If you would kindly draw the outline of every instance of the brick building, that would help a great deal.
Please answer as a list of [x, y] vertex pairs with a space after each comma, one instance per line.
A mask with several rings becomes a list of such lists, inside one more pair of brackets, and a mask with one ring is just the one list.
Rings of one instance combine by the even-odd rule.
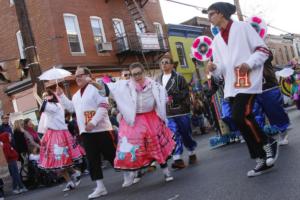
[[268, 35], [266, 39], [266, 43], [268, 47], [272, 50], [274, 57], [273, 61], [273, 65], [278, 66], [284, 66], [288, 64], [294, 57], [298, 57], [298, 48], [294, 45], [293, 40], [293, 39], [288, 38], [283, 35], [277, 36], [279, 35]]
[[[30, 0], [25, 0], [30, 23], [36, 45], [36, 49], [40, 66], [43, 72], [55, 65], [59, 65], [73, 73], [78, 65], [84, 66], [88, 66], [96, 77], [106, 74], [118, 76], [121, 69], [127, 67], [130, 62], [139, 61], [145, 64], [147, 68], [154, 69], [158, 67], [157, 61], [168, 49], [168, 44], [165, 38], [165, 27], [159, 2], [158, 0], [91, 0], [87, 1], [77, 0], [44, 0], [40, 1]], [[20, 31], [13, 0], [1, 0], [0, 5], [0, 40], [1, 44], [0, 53], [0, 64], [7, 73], [10, 83], [5, 79], [0, 85], [0, 95], [4, 112], [15, 112], [19, 111], [24, 113], [30, 115], [35, 111], [37, 106], [31, 92], [32, 84], [28, 72], [24, 45]], [[76, 88], [73, 78], [65, 82], [65, 86], [73, 93]]]

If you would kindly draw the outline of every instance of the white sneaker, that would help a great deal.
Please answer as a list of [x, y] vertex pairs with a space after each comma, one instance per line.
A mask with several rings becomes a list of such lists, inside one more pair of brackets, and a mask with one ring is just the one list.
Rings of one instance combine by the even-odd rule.
[[134, 185], [135, 172], [124, 172], [124, 181], [122, 185], [123, 189], [124, 187], [128, 187], [132, 185], [133, 183]]
[[66, 186], [63, 190], [63, 192], [65, 192], [75, 189], [75, 184], [72, 182], [68, 182]]
[[92, 192], [89, 196], [88, 194], [88, 199], [91, 199], [98, 198], [98, 197], [107, 195], [108, 192], [107, 191], [104, 187], [103, 189], [96, 188], [93, 193]]
[[137, 170], [139, 171], [135, 172], [135, 176], [133, 181], [133, 185], [134, 184], [138, 183], [141, 179], [142, 175], [143, 175], [141, 170]]
[[24, 187], [25, 188], [21, 188], [20, 191], [19, 189], [20, 193], [28, 192], [28, 189]]
[[173, 176], [169, 174], [167, 175], [165, 175], [165, 180], [166, 182], [170, 182], [174, 180]]
[[265, 159], [256, 159], [256, 164], [255, 168], [249, 171], [248, 170], [247, 176], [249, 177], [253, 177], [258, 176], [269, 171], [274, 165], [268, 166], [267, 167]]
[[133, 185], [134, 184], [138, 183], [141, 179], [140, 177], [135, 177], [133, 181]]
[[20, 194], [21, 193], [20, 190], [16, 189], [15, 188], [12, 192], [15, 194]]
[[275, 139], [274, 141], [263, 146], [263, 148], [266, 153], [266, 165], [268, 166], [272, 166], [276, 161], [278, 157], [279, 153], [279, 145], [277, 141]]
[[245, 141], [243, 137], [244, 136], [239, 136], [240, 143], [245, 143]]
[[287, 133], [283, 133], [279, 135], [279, 142], [278, 142], [280, 146], [287, 145], [289, 143], [288, 140], [288, 134]]
[[74, 182], [76, 187], [77, 186], [80, 184], [81, 180], [81, 172], [77, 170], [74, 171], [77, 171], [73, 174], [72, 175], [71, 177], [73, 182]]

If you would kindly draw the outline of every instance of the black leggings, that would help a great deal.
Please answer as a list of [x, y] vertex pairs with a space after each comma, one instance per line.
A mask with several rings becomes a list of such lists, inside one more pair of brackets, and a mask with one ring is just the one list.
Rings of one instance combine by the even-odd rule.
[[103, 179], [103, 174], [101, 166], [102, 162], [101, 159], [101, 155], [103, 155], [104, 159], [109, 161], [113, 167], [114, 165], [114, 160], [116, 152], [116, 148], [113, 137], [112, 132], [108, 131], [104, 131], [106, 132], [86, 133], [82, 133], [83, 142], [86, 152], [86, 156], [88, 161], [88, 165], [90, 173], [91, 178], [93, 181], [101, 179]]

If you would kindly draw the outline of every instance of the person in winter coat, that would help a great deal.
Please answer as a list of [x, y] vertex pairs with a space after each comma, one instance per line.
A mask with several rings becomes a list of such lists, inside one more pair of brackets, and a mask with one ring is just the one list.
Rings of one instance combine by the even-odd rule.
[[18, 167], [17, 162], [19, 156], [17, 152], [15, 150], [10, 144], [11, 138], [10, 134], [6, 132], [0, 134], [0, 140], [2, 144], [4, 153], [7, 161], [10, 175], [12, 177], [13, 185], [13, 192], [14, 194], [18, 194], [23, 192], [27, 192], [28, 191], [23, 184], [20, 176]]

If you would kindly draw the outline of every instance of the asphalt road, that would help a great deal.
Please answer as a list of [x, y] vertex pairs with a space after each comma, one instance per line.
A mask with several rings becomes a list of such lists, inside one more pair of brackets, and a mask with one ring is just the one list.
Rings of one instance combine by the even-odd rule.
[[[139, 183], [129, 188], [124, 189], [121, 187], [122, 181], [122, 174], [111, 169], [104, 169], [104, 181], [109, 194], [105, 197], [98, 198], [105, 200], [267, 200], [300, 200], [300, 194], [300, 112], [294, 108], [290, 108], [288, 112], [292, 122], [291, 128], [289, 131], [289, 145], [280, 148], [280, 153], [279, 158], [271, 172], [255, 178], [248, 178], [246, 175], [247, 171], [255, 166], [255, 162], [250, 159], [245, 144], [233, 144], [215, 149], [211, 149], [208, 144], [208, 139], [213, 134], [195, 137], [199, 145], [197, 153], [198, 159], [198, 163], [185, 169], [172, 172], [175, 179], [172, 183], [165, 183], [160, 168], [154, 172], [146, 174]], [[7, 196], [6, 200], [76, 200], [87, 199], [88, 194], [92, 191], [94, 184], [90, 180], [86, 175], [77, 189], [63, 194], [64, 184], [49, 188], [42, 188], [31, 191], [24, 194]], [[184, 159], [187, 161], [187, 154]]]

